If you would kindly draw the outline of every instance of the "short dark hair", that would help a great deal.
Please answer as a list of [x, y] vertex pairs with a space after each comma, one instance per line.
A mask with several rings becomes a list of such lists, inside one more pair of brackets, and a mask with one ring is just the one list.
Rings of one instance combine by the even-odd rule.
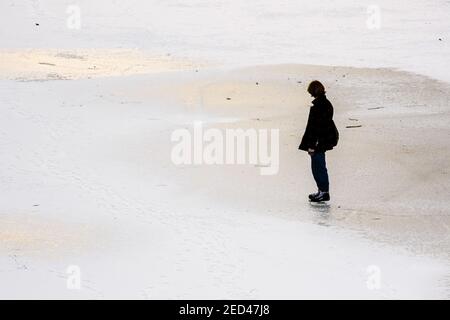
[[317, 97], [326, 93], [325, 89], [322, 83], [316, 80], [313, 80], [309, 85], [307, 90], [313, 97]]

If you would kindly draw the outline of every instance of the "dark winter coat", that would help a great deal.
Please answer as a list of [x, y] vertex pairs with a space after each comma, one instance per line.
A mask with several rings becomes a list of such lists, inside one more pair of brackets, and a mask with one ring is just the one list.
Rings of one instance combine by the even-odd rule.
[[325, 95], [321, 95], [312, 101], [313, 106], [311, 106], [307, 124], [302, 140], [299, 146], [300, 150], [308, 151], [309, 148], [316, 150], [314, 151], [322, 152], [333, 149], [337, 145], [339, 138], [339, 133], [333, 121], [333, 107], [330, 101], [326, 97]]

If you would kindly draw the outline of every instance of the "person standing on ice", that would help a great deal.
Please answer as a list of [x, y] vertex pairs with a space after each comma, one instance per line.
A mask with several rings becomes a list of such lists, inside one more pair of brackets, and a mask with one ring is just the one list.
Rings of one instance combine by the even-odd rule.
[[324, 86], [319, 81], [315, 80], [310, 83], [307, 90], [310, 95], [314, 98], [309, 114], [307, 125], [303, 137], [299, 146], [299, 150], [307, 151], [311, 158], [311, 167], [313, 176], [318, 188], [318, 192], [308, 195], [311, 202], [330, 201], [329, 186], [329, 181], [325, 157], [325, 152], [332, 149], [337, 145], [339, 138], [339, 133], [333, 121], [333, 107], [331, 103], [327, 98], [325, 94], [326, 92]]

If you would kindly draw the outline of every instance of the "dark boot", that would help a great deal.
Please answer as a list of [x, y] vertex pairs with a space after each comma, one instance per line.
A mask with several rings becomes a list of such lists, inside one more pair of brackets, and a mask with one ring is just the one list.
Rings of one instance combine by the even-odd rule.
[[330, 200], [330, 196], [328, 192], [321, 192], [316, 196], [314, 197], [309, 201], [314, 202], [319, 202], [328, 201]]
[[320, 194], [320, 191], [318, 191], [318, 192], [310, 194], [308, 195], [310, 196], [308, 196], [310, 200], [311, 200], [316, 197]]

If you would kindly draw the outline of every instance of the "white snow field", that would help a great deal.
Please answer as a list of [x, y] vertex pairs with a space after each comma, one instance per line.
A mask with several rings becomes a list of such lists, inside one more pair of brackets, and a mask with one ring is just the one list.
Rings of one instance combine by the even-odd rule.
[[[449, 70], [449, 56], [450, 23], [449, 18], [450, 4], [444, 0], [399, 0], [395, 1], [383, 0], [370, 1], [346, 0], [337, 2], [332, 0], [317, 1], [295, 0], [270, 1], [208, 0], [130, 0], [126, 1], [104, 0], [79, 0], [75, 2], [68, 0], [3, 0], [0, 5], [2, 16], [0, 23], [1, 48], [137, 48], [159, 54], [168, 53], [181, 57], [199, 58], [234, 65], [293, 63], [371, 67], [392, 67], [424, 74], [442, 80], [450, 81]], [[80, 12], [79, 25], [72, 19]], [[78, 11], [73, 9], [74, 5], [78, 6]]]
[[[139, 299], [448, 299], [450, 295], [450, 202], [449, 195], [450, 79], [449, 73], [450, 7], [449, 1], [378, 1], [371, 3], [356, 1], [160, 1], [73, 1], [2, 0], [0, 8], [0, 299], [102, 299], [106, 298]], [[280, 129], [280, 165], [278, 175], [263, 176], [256, 165], [175, 165], [171, 158], [173, 130], [193, 127], [194, 121], [203, 121], [205, 128]], [[315, 190], [307, 154], [297, 150], [311, 101], [305, 87], [313, 78], [322, 80], [335, 107], [335, 119], [341, 133], [340, 145], [328, 154], [332, 200], [329, 204], [311, 205], [305, 197]], [[368, 17], [379, 9], [380, 25], [367, 27]], [[82, 20], [73, 22], [78, 11]]]

